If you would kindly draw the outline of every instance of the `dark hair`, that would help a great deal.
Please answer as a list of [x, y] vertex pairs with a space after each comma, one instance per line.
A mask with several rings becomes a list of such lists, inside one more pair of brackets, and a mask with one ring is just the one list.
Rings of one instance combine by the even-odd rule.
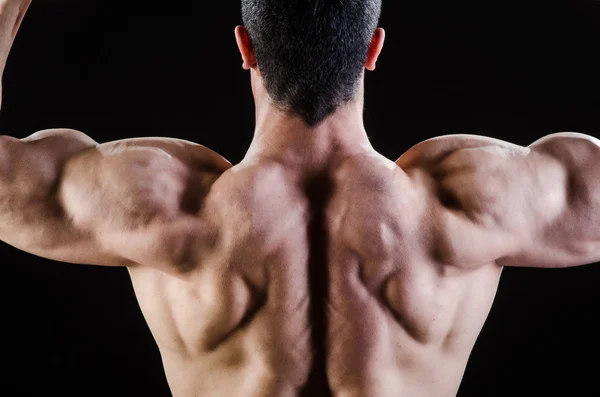
[[355, 95], [359, 78], [367, 58], [369, 47], [381, 13], [382, 0], [242, 0], [242, 19], [251, 39], [253, 48], [267, 91], [278, 107], [303, 119], [308, 126], [316, 126], [340, 106], [351, 100]]

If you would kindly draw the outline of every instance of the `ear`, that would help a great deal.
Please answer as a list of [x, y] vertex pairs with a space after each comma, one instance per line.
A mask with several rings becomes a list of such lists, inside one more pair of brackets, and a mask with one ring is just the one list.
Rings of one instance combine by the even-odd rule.
[[384, 44], [385, 38], [385, 31], [381, 28], [377, 28], [374, 33], [369, 50], [367, 60], [365, 66], [366, 70], [373, 71], [376, 67], [376, 63], [381, 52]]
[[237, 45], [239, 50], [242, 57], [243, 63], [242, 67], [246, 70], [248, 70], [256, 66], [256, 58], [252, 46], [251, 40], [247, 30], [244, 26], [239, 25], [235, 29], [235, 36]]

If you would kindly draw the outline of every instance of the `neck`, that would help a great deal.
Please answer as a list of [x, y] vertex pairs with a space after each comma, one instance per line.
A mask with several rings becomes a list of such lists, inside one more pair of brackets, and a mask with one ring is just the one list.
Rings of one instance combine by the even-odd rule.
[[256, 109], [256, 126], [252, 142], [244, 160], [265, 159], [273, 160], [302, 169], [320, 169], [330, 163], [333, 159], [342, 156], [355, 154], [373, 150], [364, 127], [363, 116], [363, 86], [362, 79], [355, 99], [341, 107], [333, 114], [317, 126], [309, 127], [298, 117], [281, 111], [273, 104], [264, 87], [261, 80], [253, 69], [252, 74], [252, 85]]

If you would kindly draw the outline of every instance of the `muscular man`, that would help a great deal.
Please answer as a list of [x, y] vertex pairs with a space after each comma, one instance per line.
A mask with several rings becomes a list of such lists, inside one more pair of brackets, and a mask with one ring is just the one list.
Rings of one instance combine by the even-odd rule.
[[[373, 71], [384, 42], [384, 31], [378, 27], [381, 0], [284, 2], [269, 0], [242, 0], [245, 27], [237, 26], [235, 35], [245, 69], [249, 69], [256, 106], [256, 131], [245, 158], [235, 166], [202, 145], [174, 139], [134, 139], [98, 144], [78, 130], [45, 130], [21, 140], [0, 136], [0, 240], [32, 254], [63, 262], [127, 267], [144, 314], [161, 353], [169, 384], [175, 397], [232, 396], [438, 397], [455, 395], [471, 351], [492, 304], [503, 266], [568, 267], [600, 261], [600, 141], [574, 132], [551, 135], [525, 147], [481, 136], [446, 136], [419, 143], [393, 163], [376, 152], [369, 143], [362, 120], [365, 69]], [[30, 0], [0, 0], [0, 67], [4, 67], [8, 52]]]

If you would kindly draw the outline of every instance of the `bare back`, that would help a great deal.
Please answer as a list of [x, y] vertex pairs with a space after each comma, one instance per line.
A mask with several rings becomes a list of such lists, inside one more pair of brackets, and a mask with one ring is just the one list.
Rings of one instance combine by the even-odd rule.
[[[273, 107], [255, 69], [251, 73], [258, 117], [254, 140], [243, 162], [234, 166], [211, 150], [195, 143], [165, 138], [135, 139], [99, 144], [76, 130], [45, 130], [21, 140], [0, 135], [0, 240], [26, 252], [62, 262], [128, 267], [139, 303], [162, 355], [168, 382], [175, 397], [448, 397], [456, 395], [470, 353], [493, 302], [503, 266], [568, 267], [600, 261], [600, 140], [579, 134], [558, 134], [542, 139], [527, 148], [480, 136], [449, 136], [428, 140], [414, 147], [393, 163], [371, 148], [362, 121], [363, 101], [352, 101], [314, 129]], [[31, 0], [0, 0], [0, 78], [12, 43]], [[256, 64], [247, 32], [239, 26], [235, 31], [246, 68]], [[375, 31], [365, 68], [373, 70], [383, 43], [383, 30]]]
[[329, 396], [344, 397], [455, 396], [470, 353], [493, 302], [502, 266], [571, 266], [600, 260], [600, 232], [598, 228], [600, 147], [596, 139], [578, 134], [559, 134], [525, 148], [489, 138], [474, 136], [449, 136], [422, 142], [393, 163], [369, 148], [351, 152], [334, 152], [321, 167], [303, 168], [258, 155], [234, 166], [204, 146], [180, 140], [157, 138], [125, 140], [99, 145], [84, 135], [72, 130], [43, 131], [21, 141], [4, 137], [0, 141], [4, 162], [0, 184], [0, 239], [22, 250], [59, 261], [128, 267], [140, 306], [160, 349], [169, 385], [175, 397], [226, 396]]
[[473, 269], [448, 266], [436, 257], [436, 199], [428, 176], [422, 173], [405, 174], [400, 167], [376, 153], [333, 160], [331, 168], [311, 177], [277, 163], [267, 161], [235, 166], [224, 173], [211, 187], [200, 215], [219, 231], [209, 246], [202, 241], [178, 274], [169, 274], [150, 267], [131, 267], [130, 272], [140, 304], [161, 350], [169, 382], [175, 395], [286, 396], [306, 395], [367, 396], [450, 396], [456, 393], [470, 352], [491, 306], [502, 268], [492, 263]]

